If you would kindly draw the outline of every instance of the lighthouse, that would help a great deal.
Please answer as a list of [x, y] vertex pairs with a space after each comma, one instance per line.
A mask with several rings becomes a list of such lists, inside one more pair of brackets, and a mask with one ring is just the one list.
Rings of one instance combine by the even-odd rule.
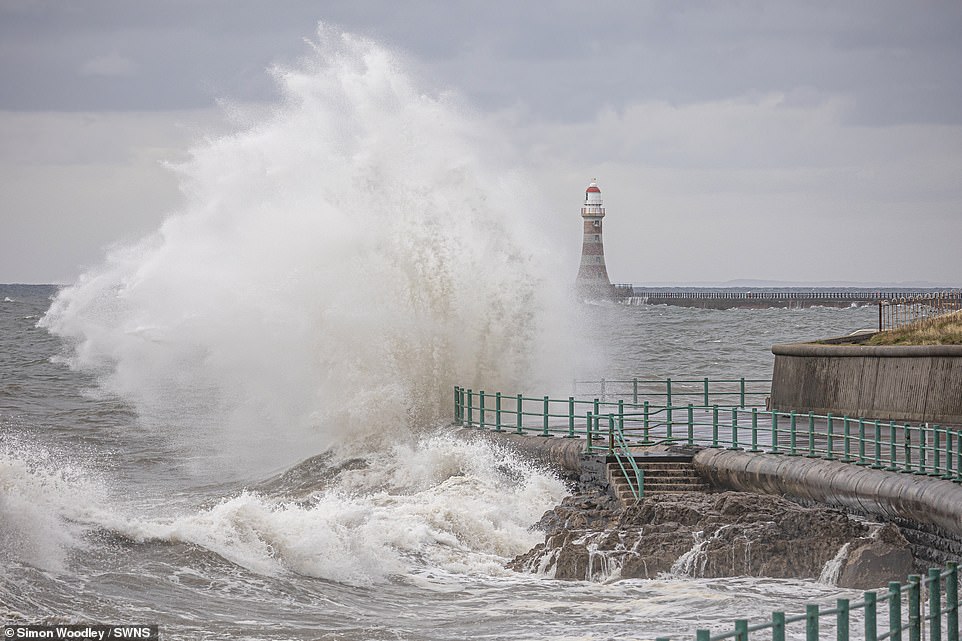
[[602, 203], [601, 191], [596, 182], [592, 181], [586, 189], [584, 205], [581, 210], [584, 231], [581, 261], [576, 280], [578, 294], [589, 299], [611, 299], [614, 295], [614, 289], [611, 285], [605, 264], [603, 242], [603, 219], [606, 213]]

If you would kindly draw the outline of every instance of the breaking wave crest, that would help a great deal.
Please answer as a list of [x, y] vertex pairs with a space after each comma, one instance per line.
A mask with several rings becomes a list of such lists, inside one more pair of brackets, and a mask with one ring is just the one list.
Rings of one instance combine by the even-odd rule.
[[543, 231], [534, 231], [540, 206], [522, 175], [512, 170], [497, 135], [467, 114], [450, 95], [430, 96], [417, 87], [395, 56], [369, 41], [336, 34], [322, 26], [312, 54], [297, 67], [274, 70], [284, 99], [267, 118], [197, 147], [178, 170], [186, 202], [152, 234], [139, 242], [112, 250], [103, 263], [60, 292], [41, 324], [72, 346], [65, 358], [72, 367], [98, 375], [101, 388], [130, 402], [146, 429], [163, 432], [204, 462], [221, 456], [220, 469], [272, 470], [347, 440], [394, 443], [433, 425], [450, 413], [451, 387], [457, 383], [502, 388], [549, 385], [544, 373], [568, 382], [575, 350], [560, 273]]

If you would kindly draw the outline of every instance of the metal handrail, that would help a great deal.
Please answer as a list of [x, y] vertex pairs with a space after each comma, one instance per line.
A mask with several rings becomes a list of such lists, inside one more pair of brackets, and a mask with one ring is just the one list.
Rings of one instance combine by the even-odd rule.
[[[622, 426], [620, 423], [616, 425], [614, 414], [608, 414], [608, 442], [607, 453], [613, 456], [628, 484], [630, 490], [636, 501], [644, 497], [644, 472], [640, 469], [625, 440]], [[587, 447], [588, 452], [596, 451], [600, 448], [595, 448], [589, 437]], [[597, 433], [598, 417], [594, 416], [596, 432]], [[628, 467], [631, 467], [632, 474], [629, 474]]]

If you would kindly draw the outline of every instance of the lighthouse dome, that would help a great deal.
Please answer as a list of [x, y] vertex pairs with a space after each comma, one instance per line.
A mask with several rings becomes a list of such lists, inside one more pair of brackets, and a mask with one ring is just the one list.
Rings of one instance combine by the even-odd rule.
[[592, 181], [586, 189], [586, 195], [585, 204], [591, 206], [599, 206], [602, 204], [601, 191], [596, 182]]

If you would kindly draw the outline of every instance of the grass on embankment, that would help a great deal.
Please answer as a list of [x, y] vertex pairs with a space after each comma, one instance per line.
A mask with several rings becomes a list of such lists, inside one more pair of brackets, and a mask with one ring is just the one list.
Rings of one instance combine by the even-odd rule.
[[867, 345], [962, 345], [962, 311], [960, 311], [924, 320], [892, 330], [887, 330], [876, 334], [862, 344]]

